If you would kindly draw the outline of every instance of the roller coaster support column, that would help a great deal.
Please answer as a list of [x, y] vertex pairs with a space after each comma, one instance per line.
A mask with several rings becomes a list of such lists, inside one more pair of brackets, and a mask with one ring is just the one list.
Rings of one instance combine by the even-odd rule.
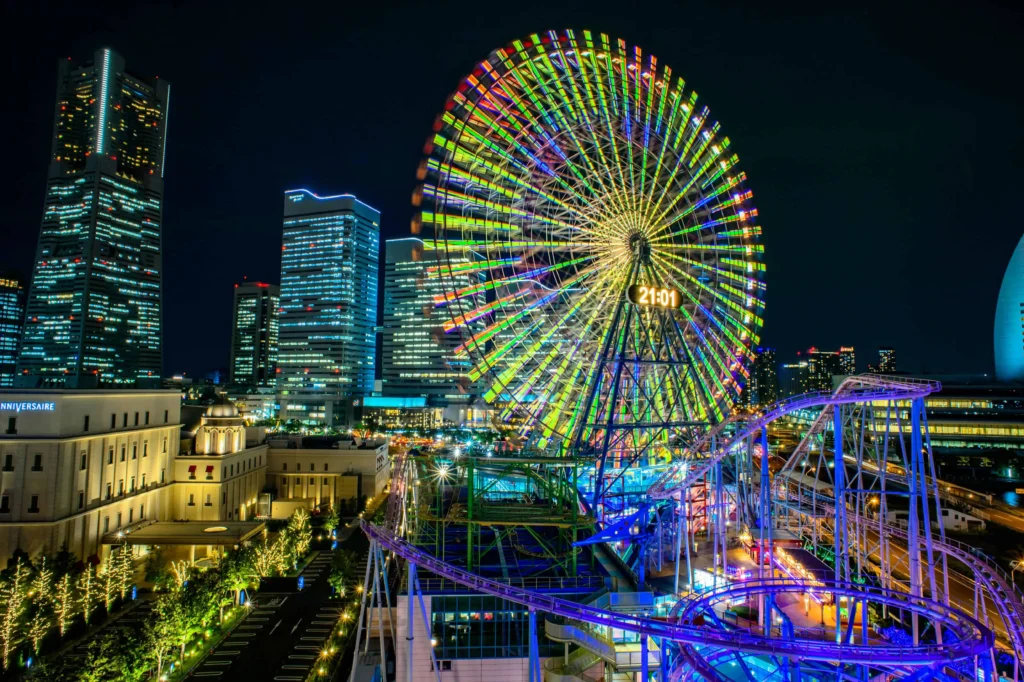
[[[919, 488], [923, 506], [923, 530], [925, 539], [926, 563], [931, 594], [933, 599], [938, 599], [939, 586], [936, 579], [935, 562], [931, 530], [931, 504], [927, 479], [928, 469], [925, 452], [923, 433], [924, 399], [920, 398], [913, 400], [911, 408], [912, 428], [916, 441], [913, 445], [913, 463], [916, 468], [910, 481]], [[937, 491], [934, 502], [936, 523], [941, 527], [942, 520]], [[936, 627], [936, 633], [937, 643], [943, 644], [942, 627]]]
[[[762, 448], [759, 511], [760, 544], [759, 553], [759, 578], [774, 578], [772, 531], [772, 523], [770, 505], [770, 476], [767, 426], [761, 430], [760, 444]], [[761, 624], [766, 633], [770, 633], [772, 620], [773, 600], [770, 593], [765, 593], [760, 596], [759, 613]], [[766, 557], [768, 562], [767, 575], [764, 564]]]
[[[353, 666], [350, 676], [350, 682], [354, 682], [356, 669], [358, 662], [359, 646], [363, 629], [364, 620], [366, 609], [366, 601], [369, 590], [370, 567], [371, 563], [368, 559], [364, 577], [362, 595], [360, 602], [360, 608], [357, 626], [357, 634], [355, 642]], [[371, 540], [370, 552], [372, 553], [376, 544], [376, 540]]]
[[[834, 405], [833, 410], [834, 445], [833, 449], [834, 457], [835, 517], [834, 540], [834, 558], [835, 578], [836, 582], [841, 582], [846, 579], [842, 574], [842, 561], [844, 546], [844, 537], [846, 533], [845, 475], [845, 468], [843, 456], [842, 415], [841, 405]], [[839, 598], [836, 594], [834, 598], [835, 626], [835, 634], [837, 642], [841, 641], [842, 634]]]
[[648, 637], [645, 633], [640, 635], [641, 655], [641, 682], [650, 682], [649, 677], [648, 645]]
[[529, 612], [529, 682], [542, 682], [540, 669], [538, 645], [536, 615], [536, 610], [530, 607]]
[[408, 653], [407, 658], [407, 682], [413, 682], [414, 631], [414, 600], [416, 580], [416, 565], [411, 561], [407, 563], [408, 577], [407, 600], [407, 620], [406, 624], [407, 628], [406, 636]]
[[[920, 430], [920, 422], [919, 401], [915, 399], [912, 403], [911, 416], [911, 425], [910, 452], [908, 472], [908, 481], [910, 489], [908, 519], [908, 569], [910, 573], [910, 594], [919, 598], [923, 595], [922, 584], [922, 572], [920, 562], [920, 537], [918, 504], [921, 500], [919, 495], [920, 487], [915, 479], [917, 475], [917, 462], [920, 458], [922, 446]], [[919, 618], [915, 612], [912, 617], [913, 642], [915, 646], [919, 645], [920, 637]]]

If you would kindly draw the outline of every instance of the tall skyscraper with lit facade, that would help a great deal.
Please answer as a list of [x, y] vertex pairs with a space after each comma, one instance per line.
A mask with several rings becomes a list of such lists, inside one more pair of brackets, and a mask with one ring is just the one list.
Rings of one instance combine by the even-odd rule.
[[284, 198], [284, 221], [281, 269], [278, 368], [277, 386], [282, 418], [314, 423], [343, 424], [346, 410], [353, 400], [371, 395], [374, 385], [375, 330], [378, 292], [380, 213], [351, 195], [319, 196], [306, 189], [286, 191]]
[[760, 406], [769, 405], [779, 400], [779, 380], [775, 349], [762, 347], [757, 349], [757, 354], [753, 362], [747, 386], [744, 392], [748, 397], [745, 401], [749, 406]]
[[466, 297], [476, 299], [475, 303], [466, 300], [466, 305], [477, 308], [486, 302], [480, 273], [457, 273], [458, 265], [469, 262], [469, 257], [453, 260], [446, 255], [445, 265], [451, 267], [451, 278], [427, 277], [427, 269], [438, 265], [431, 243], [415, 238], [387, 240], [385, 247], [385, 273], [382, 342], [382, 394], [387, 397], [425, 397], [430, 405], [443, 407], [453, 403], [469, 401], [475, 393], [468, 374], [472, 365], [467, 357], [456, 357], [455, 350], [462, 338], [458, 330], [445, 331], [444, 325], [451, 320], [448, 308], [442, 305], [446, 291], [477, 286], [480, 290]]
[[279, 325], [278, 310], [280, 303], [280, 291], [278, 286], [260, 282], [245, 282], [234, 285], [233, 326], [230, 366], [230, 383], [258, 387], [275, 385], [279, 336]]
[[822, 351], [813, 347], [807, 351], [808, 375], [808, 391], [832, 391], [832, 375], [841, 374], [840, 354], [834, 351]]
[[895, 349], [888, 347], [882, 347], [878, 349], [879, 359], [878, 369], [879, 373], [888, 374], [896, 373], [896, 353]]
[[25, 308], [25, 280], [20, 274], [11, 272], [0, 275], [0, 387], [10, 387], [14, 385], [17, 356], [22, 330]]
[[854, 375], [857, 373], [856, 364], [855, 349], [853, 346], [845, 347], [840, 347], [838, 354], [839, 374], [846, 375]]
[[780, 398], [786, 398], [805, 393], [810, 391], [810, 375], [809, 364], [806, 360], [793, 363], [783, 364], [779, 366], [779, 380]]
[[139, 77], [126, 71], [124, 58], [109, 49], [100, 49], [89, 62], [60, 61], [58, 72], [54, 130], [43, 216], [17, 369], [19, 386], [158, 386], [162, 368], [162, 227], [164, 150], [170, 87], [166, 81]]

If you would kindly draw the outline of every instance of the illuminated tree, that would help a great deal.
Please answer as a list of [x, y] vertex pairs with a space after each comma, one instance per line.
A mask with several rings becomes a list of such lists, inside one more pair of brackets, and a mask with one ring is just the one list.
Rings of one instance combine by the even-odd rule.
[[63, 638], [76, 612], [76, 603], [74, 587], [70, 573], [65, 573], [56, 584], [54, 592], [54, 613], [56, 617], [60, 635]]
[[261, 578], [284, 572], [287, 566], [285, 539], [280, 535], [272, 544], [265, 535], [262, 543], [254, 546], [253, 551], [253, 567], [257, 576]]
[[117, 595], [119, 580], [119, 576], [117, 566], [117, 561], [114, 552], [110, 552], [105, 561], [101, 572], [98, 577], [99, 587], [99, 595], [107, 612], [110, 612]]
[[11, 655], [24, 636], [23, 616], [27, 605], [28, 570], [24, 563], [19, 558], [10, 577], [0, 587], [0, 645], [2, 645], [2, 663], [5, 670], [9, 668]]
[[297, 561], [307, 553], [311, 544], [312, 538], [312, 531], [309, 514], [304, 509], [300, 508], [295, 511], [290, 519], [286, 534], [289, 542], [293, 561]]
[[117, 554], [117, 568], [119, 595], [123, 602], [134, 582], [134, 563], [131, 549], [126, 543], [122, 545]]
[[338, 526], [340, 521], [339, 504], [336, 502], [331, 504], [330, 508], [324, 517], [323, 527], [328, 534], [331, 534]]
[[79, 576], [77, 586], [78, 590], [78, 607], [83, 616], [84, 623], [88, 625], [92, 611], [95, 607], [97, 601], [98, 595], [92, 567], [88, 565]]
[[171, 574], [173, 578], [173, 583], [176, 590], [181, 590], [189, 579], [191, 575], [191, 565], [185, 561], [177, 561], [171, 563]]
[[30, 619], [28, 635], [33, 647], [33, 650], [38, 656], [42, 640], [53, 625], [53, 573], [47, 566], [47, 559], [43, 557], [40, 567], [32, 582], [30, 592], [32, 614]]

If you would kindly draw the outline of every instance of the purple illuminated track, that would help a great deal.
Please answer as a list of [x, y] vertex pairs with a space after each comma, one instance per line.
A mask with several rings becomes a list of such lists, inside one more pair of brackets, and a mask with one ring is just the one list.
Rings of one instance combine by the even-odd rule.
[[[867, 645], [803, 639], [778, 639], [742, 631], [721, 631], [697, 626], [673, 624], [660, 620], [608, 611], [490, 580], [439, 560], [380, 527], [363, 521], [362, 528], [368, 536], [399, 556], [437, 575], [481, 593], [498, 597], [543, 612], [598, 625], [661, 638], [682, 644], [717, 647], [743, 653], [790, 657], [801, 660], [901, 666], [932, 666], [984, 654], [992, 645], [992, 633], [972, 618], [938, 604], [880, 593], [877, 597], [929, 618], [938, 618], [954, 627], [961, 640], [953, 643], [884, 648]], [[835, 585], [826, 589], [843, 594], [857, 590], [863, 590], [863, 586]]]

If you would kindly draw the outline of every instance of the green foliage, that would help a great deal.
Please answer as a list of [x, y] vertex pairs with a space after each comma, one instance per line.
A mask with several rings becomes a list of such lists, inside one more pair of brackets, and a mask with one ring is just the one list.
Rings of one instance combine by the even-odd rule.
[[152, 666], [152, 661], [147, 651], [144, 633], [135, 628], [109, 629], [104, 630], [90, 642], [85, 663], [77, 678], [77, 682], [109, 682], [113, 680], [120, 682], [140, 682], [145, 679]]
[[323, 529], [329, 534], [333, 532], [338, 526], [340, 522], [340, 502], [334, 502], [323, 517]]
[[328, 577], [329, 584], [334, 588], [335, 592], [344, 597], [346, 592], [345, 586], [355, 580], [355, 573], [358, 563], [358, 557], [355, 553], [348, 550], [340, 549], [333, 553], [330, 573]]

